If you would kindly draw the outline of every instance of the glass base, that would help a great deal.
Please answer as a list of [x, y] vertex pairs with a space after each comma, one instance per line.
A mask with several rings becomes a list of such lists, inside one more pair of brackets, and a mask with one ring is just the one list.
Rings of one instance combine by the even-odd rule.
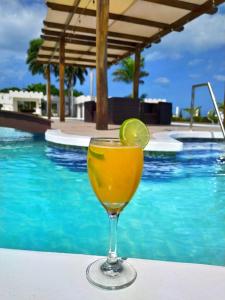
[[86, 271], [86, 275], [89, 282], [94, 285], [104, 289], [110, 290], [114, 290], [121, 289], [127, 287], [132, 284], [135, 280], [137, 276], [135, 269], [128, 263], [124, 260], [120, 259], [115, 263], [109, 264], [105, 258], [97, 260], [89, 265]]

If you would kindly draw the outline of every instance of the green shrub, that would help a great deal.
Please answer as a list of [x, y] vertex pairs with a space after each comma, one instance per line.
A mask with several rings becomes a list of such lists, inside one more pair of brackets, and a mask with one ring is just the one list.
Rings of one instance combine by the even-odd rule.
[[[195, 116], [194, 118], [193, 116], [193, 121], [196, 123], [211, 123], [208, 117], [204, 116]], [[178, 117], [173, 116], [172, 119], [173, 122], [190, 122], [190, 118], [186, 118]]]
[[189, 121], [189, 119], [185, 119], [187, 118], [173, 116], [172, 118], [172, 122], [185, 122]]
[[209, 121], [208, 117], [204, 116], [205, 117], [197, 116], [195, 117], [193, 117], [194, 122], [201, 123], [210, 123], [210, 119]]

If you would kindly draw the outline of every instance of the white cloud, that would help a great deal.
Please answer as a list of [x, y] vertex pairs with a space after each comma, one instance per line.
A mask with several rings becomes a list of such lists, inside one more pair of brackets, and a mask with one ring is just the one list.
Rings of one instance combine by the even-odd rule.
[[173, 32], [169, 34], [163, 38], [160, 44], [155, 45], [151, 48], [146, 51], [146, 60], [151, 61], [161, 59], [173, 59], [176, 57], [181, 58], [185, 53], [198, 54], [213, 49], [220, 47], [225, 47], [225, 17], [223, 13], [218, 13], [214, 15], [204, 15], [196, 19], [184, 26], [184, 31], [180, 32]]
[[145, 60], [148, 61], [154, 61], [158, 60], [163, 59], [165, 58], [165, 54], [161, 52], [157, 51], [152, 51], [154, 52], [150, 52], [145, 55]]
[[148, 61], [155, 61], [163, 59], [168, 59], [177, 60], [181, 58], [183, 56], [179, 53], [173, 52], [174, 53], [169, 52], [159, 51], [151, 51], [153, 52], [148, 52], [145, 56], [145, 60]]
[[188, 62], [188, 65], [191, 66], [195, 66], [200, 64], [200, 63], [204, 60], [200, 59], [196, 58], [198, 59], [193, 59]]
[[0, 44], [0, 64], [17, 60], [25, 60], [27, 48], [31, 39], [39, 37], [43, 19], [45, 14], [45, 6], [40, 3], [30, 3], [24, 6], [21, 1], [17, 0], [1, 0], [0, 3], [1, 18], [0, 19], [0, 37], [1, 35]]
[[[194, 53], [199, 53], [199, 52], [219, 47], [225, 45], [225, 38], [224, 40], [225, 32], [225, 20], [224, 15], [218, 14], [213, 15], [204, 15], [201, 17], [186, 25], [184, 31], [180, 33], [168, 36], [168, 43], [171, 47], [176, 48], [183, 49], [189, 52]], [[177, 35], [177, 37], [174, 36]]]
[[159, 77], [155, 79], [154, 82], [160, 85], [167, 85], [171, 82], [170, 81], [167, 77]]
[[198, 74], [189, 74], [189, 77], [192, 79], [196, 79], [200, 77], [202, 75]]
[[220, 81], [225, 82], [225, 75], [218, 74], [213, 76], [215, 80], [216, 79], [218, 81]]

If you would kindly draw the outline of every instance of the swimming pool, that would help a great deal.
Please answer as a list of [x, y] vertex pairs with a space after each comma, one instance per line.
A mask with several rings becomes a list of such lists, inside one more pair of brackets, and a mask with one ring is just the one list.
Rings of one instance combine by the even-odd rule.
[[[108, 247], [108, 222], [106, 214], [96, 199], [89, 183], [86, 168], [86, 151], [82, 149], [64, 149], [47, 145], [42, 137], [38, 137], [12, 130], [0, 128], [0, 247], [7, 248], [105, 255]], [[145, 160], [144, 174], [138, 190], [133, 199], [121, 215], [118, 228], [119, 232], [119, 252], [120, 256], [219, 265], [225, 265], [225, 165], [217, 159], [225, 150], [225, 146], [221, 143], [198, 143], [189, 142], [185, 144], [185, 150], [177, 155], [154, 154], [146, 155]]]

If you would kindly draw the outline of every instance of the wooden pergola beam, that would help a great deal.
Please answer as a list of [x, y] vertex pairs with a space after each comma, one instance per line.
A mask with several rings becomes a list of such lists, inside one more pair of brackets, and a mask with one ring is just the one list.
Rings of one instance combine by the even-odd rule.
[[191, 12], [189, 13], [185, 16], [181, 18], [177, 21], [172, 24], [172, 27], [177, 28], [179, 28], [183, 26], [194, 19], [205, 13], [213, 13], [211, 12], [215, 9], [215, 5], [218, 5], [224, 2], [224, 0], [217, 0], [211, 1], [213, 0], [208, 0], [208, 1], [201, 5], [197, 5], [199, 6]]
[[[141, 37], [142, 43], [138, 45], [142, 49], [147, 47], [172, 31], [181, 31], [184, 25], [204, 13], [208, 13], [212, 14], [217, 10], [217, 6], [225, 2], [222, 0], [210, 0], [203, 4], [199, 5], [185, 1], [171, 0], [142, 0], [145, 1], [161, 4], [173, 7], [182, 8], [189, 10], [192, 9], [189, 13], [175, 22], [169, 25], [164, 23], [160, 31], [152, 36], [147, 38]], [[89, 10], [82, 8], [65, 5], [54, 3], [47, 2], [47, 6], [53, 9], [61, 11], [65, 11], [70, 13], [81, 14], [85, 15], [96, 16], [96, 10]], [[94, 29], [77, 26], [72, 26], [67, 22], [65, 25], [52, 22], [45, 22], [46, 26], [58, 26], [57, 29], [62, 29], [62, 33], [66, 32], [66, 30], [76, 30], [76, 28], [83, 32], [88, 32], [91, 34], [95, 34], [96, 30]], [[129, 47], [118, 45], [118, 46], [109, 44], [108, 49], [124, 50], [127, 53], [115, 55], [113, 63], [115, 63], [119, 60], [124, 58], [134, 53], [136, 48]], [[94, 46], [90, 41], [84, 42], [75, 40], [71, 41], [67, 40], [67, 43], [82, 45], [86, 45], [91, 47]], [[127, 16], [116, 15], [114, 14], [112, 15], [108, 14], [112, 17], [119, 20], [125, 17], [124, 22]], [[47, 37], [46, 40], [54, 41], [57, 43], [56, 37]], [[129, 20], [139, 25], [139, 23], [135, 20], [139, 18], [134, 18]], [[123, 34], [118, 32], [112, 32], [113, 35], [119, 37], [118, 35]], [[141, 19], [141, 23], [145, 21], [144, 19]]]
[[65, 66], [65, 42], [64, 38], [61, 38], [60, 41], [59, 48], [60, 46], [60, 50], [59, 69], [59, 89], [60, 107], [60, 121], [63, 122], [65, 121], [65, 101], [64, 84]]
[[97, 10], [96, 17], [96, 66], [97, 90], [97, 94], [96, 113], [96, 129], [101, 130], [108, 130], [108, 94], [107, 71], [107, 37], [109, 14], [109, 0], [97, 0], [96, 6]]
[[[96, 41], [96, 37], [95, 36], [76, 34], [78, 33], [65, 33], [62, 35], [66, 38], [77, 39], [87, 41]], [[108, 44], [123, 45], [131, 47], [136, 47], [137, 45], [137, 43], [128, 41], [113, 39], [107, 39], [107, 42]], [[42, 32], [46, 35], [58, 37], [60, 37], [62, 32], [54, 30], [42, 29]]]
[[[64, 62], [64, 65], [67, 66], [83, 67], [85, 68], [87, 67], [92, 68], [96, 68], [96, 66], [94, 65], [84, 63], [86, 64], [70, 63], [68, 63]], [[38, 59], [35, 61], [40, 64], [48, 64], [48, 60]], [[59, 63], [54, 61], [51, 61], [51, 64], [54, 65], [59, 65]]]
[[[67, 61], [65, 60], [71, 61], [75, 63], [77, 62], [75, 61], [91, 62], [96, 63], [96, 60], [92, 59], [79, 58], [71, 57], [67, 57], [65, 56], [64, 60]], [[41, 58], [49, 59], [51, 56], [51, 58], [59, 61], [60, 57], [61, 56], [55, 55], [54, 56], [48, 55], [38, 55], [38, 58], [43, 59]]]
[[[87, 51], [78, 50], [68, 49], [65, 48], [65, 53], [68, 54], [78, 54], [83, 55], [94, 56], [95, 58], [96, 54], [95, 52]], [[41, 46], [40, 50], [41, 48], [44, 51], [52, 51], [56, 48], [53, 47]], [[114, 54], [108, 54], [108, 58], [118, 58], [118, 55]], [[60, 49], [56, 49], [56, 54], [59, 50]]]
[[[72, 9], [70, 13], [68, 15], [65, 21], [65, 25], [64, 29], [61, 33], [61, 38], [65, 38], [63, 36], [63, 34], [66, 30], [68, 25], [69, 25], [72, 19], [76, 9], [80, 2], [80, 0], [73, 0]], [[57, 47], [59, 47], [59, 41], [57, 41], [55, 45], [55, 47], [53, 51], [52, 50], [52, 55], [54, 55], [54, 53]], [[51, 59], [50, 59], [48, 63], [50, 63]], [[64, 45], [64, 49], [65, 51], [65, 47]]]
[[81, 67], [85, 68], [89, 67], [87, 68], [96, 68], [96, 64], [92, 64], [94, 65], [90, 64], [85, 64], [87, 63], [84, 64], [72, 63], [73, 64], [69, 63], [65, 63], [65, 65], [77, 67]]
[[[168, 28], [169, 24], [161, 22], [139, 18], [123, 15], [113, 13], [109, 13], [109, 19], [124, 22], [136, 24], [153, 27], [164, 29]], [[55, 3], [47, 2], [47, 6], [52, 9], [55, 10], [63, 12], [70, 12], [73, 10], [73, 6]], [[75, 12], [76, 14], [89, 16], [96, 17], [96, 10], [89, 9], [85, 9], [78, 7], [77, 8]]]
[[[96, 45], [97, 44], [93, 41], [81, 41], [81, 40], [65, 38], [65, 43], [69, 44], [82, 45], [95, 47]], [[130, 47], [121, 45], [116, 45], [108, 44], [108, 48], [118, 50], [131, 51], [136, 49], [134, 47]], [[51, 41], [58, 42], [59, 39], [56, 37], [51, 36], [41, 35], [41, 38], [47, 41]]]
[[[219, 5], [220, 4], [224, 2], [224, 0], [214, 0], [214, 4], [213, 4], [212, 0], [208, 0], [207, 2], [202, 5], [200, 5], [195, 9], [177, 21], [171, 24], [171, 28], [163, 30], [158, 33], [157, 33], [149, 38], [147, 38], [145, 42], [140, 45], [139, 44], [140, 49], [143, 49], [161, 38], [169, 33], [174, 30], [179, 32], [181, 27], [182, 29], [184, 25], [203, 14], [203, 13], [207, 13], [211, 12], [214, 8], [214, 5]], [[116, 63], [120, 60], [125, 58], [133, 54], [133, 51], [129, 51], [124, 54], [118, 58], [113, 61], [112, 64]]]
[[[144, 42], [146, 38], [145, 36], [141, 36], [130, 34], [121, 33], [110, 31], [108, 31], [108, 36], [110, 37], [114, 37], [129, 40]], [[68, 25], [70, 26], [67, 26], [67, 30], [75, 32], [79, 32], [88, 33], [95, 35], [96, 35], [96, 30], [92, 28], [88, 28], [79, 26]], [[43, 22], [46, 27], [54, 29], [59, 29], [64, 30], [65, 26], [64, 24], [60, 24], [55, 22], [51, 22], [45, 21]]]
[[144, 1], [158, 4], [162, 4], [163, 5], [172, 7], [182, 9], [189, 10], [191, 11], [199, 7], [199, 5], [192, 3], [184, 1], [176, 0], [142, 0]]

